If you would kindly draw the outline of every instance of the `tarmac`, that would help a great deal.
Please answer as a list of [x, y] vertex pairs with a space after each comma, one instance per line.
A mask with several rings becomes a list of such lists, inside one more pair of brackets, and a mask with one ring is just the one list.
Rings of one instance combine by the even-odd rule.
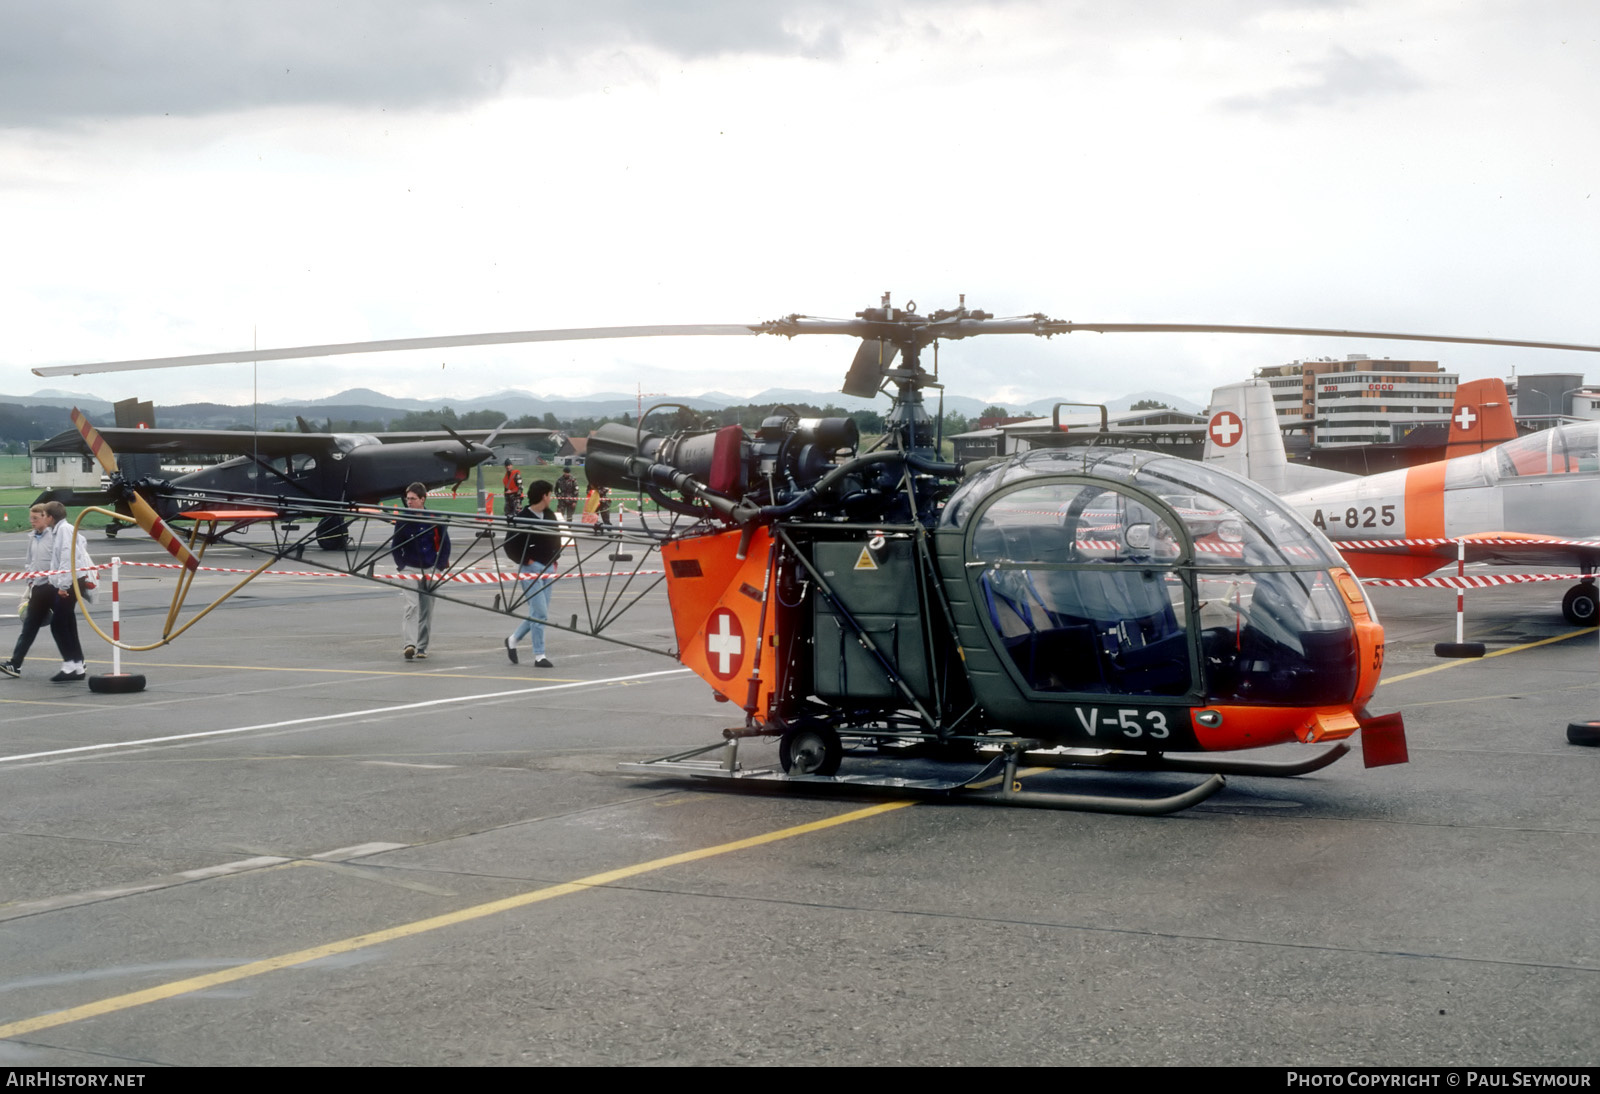
[[[148, 677], [143, 693], [110, 696], [47, 680], [58, 664], [45, 631], [18, 680], [0, 679], [0, 1066], [671, 1064], [1196, 1065], [1596, 1065], [1600, 970], [1595, 839], [1600, 830], [1600, 750], [1567, 744], [1566, 723], [1600, 716], [1600, 647], [1560, 618], [1560, 584], [1468, 594], [1467, 638], [1489, 644], [1483, 661], [1440, 661], [1431, 646], [1454, 638], [1453, 594], [1380, 588], [1373, 596], [1388, 633], [1387, 667], [1373, 710], [1405, 712], [1411, 762], [1364, 770], [1359, 753], [1299, 779], [1236, 778], [1205, 804], [1162, 819], [811, 795], [747, 794], [716, 785], [621, 775], [615, 765], [713, 742], [738, 716], [670, 658], [553, 630], [548, 671], [506, 660], [509, 619], [460, 605], [440, 606], [427, 661], [402, 660], [398, 595], [357, 578], [263, 577], [167, 647], [125, 655], [122, 669]], [[154, 641], [172, 586], [172, 571], [137, 569], [124, 582], [124, 640]], [[614, 633], [646, 647], [674, 644], [659, 592], [614, 624]], [[1098, 775], [1077, 786], [1180, 787], [1194, 776]], [[3, 584], [0, 654], [15, 641], [14, 584]], [[581, 591], [564, 582], [554, 594], [555, 619], [584, 611]], [[157, 561], [156, 548], [126, 533], [114, 546], [124, 558]], [[109, 672], [109, 648], [81, 626], [93, 672]], [[185, 617], [232, 581], [203, 574]], [[0, 570], [18, 569], [23, 536], [0, 536]]]

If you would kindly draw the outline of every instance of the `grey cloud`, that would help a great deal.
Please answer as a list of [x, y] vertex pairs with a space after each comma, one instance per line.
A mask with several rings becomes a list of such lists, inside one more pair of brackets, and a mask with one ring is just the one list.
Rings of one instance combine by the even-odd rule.
[[1423, 86], [1396, 58], [1379, 53], [1356, 54], [1342, 47], [1333, 47], [1325, 59], [1300, 66], [1308, 75], [1304, 82], [1247, 95], [1234, 96], [1223, 100], [1221, 105], [1230, 110], [1272, 113], [1290, 113], [1301, 109], [1338, 107], [1349, 103], [1408, 93]]
[[[829, 55], [852, 29], [897, 22], [900, 6], [885, 0], [701, 0], [683, 4], [633, 0], [467, 2], [460, 0], [56, 0], [0, 0], [0, 126], [36, 127], [130, 115], [197, 115], [268, 106], [326, 104], [401, 108], [466, 102], [494, 93], [517, 70], [559, 60], [599, 46], [652, 46], [685, 59], [736, 52], [772, 55]], [[959, 0], [937, 0], [920, 7], [936, 10]]]

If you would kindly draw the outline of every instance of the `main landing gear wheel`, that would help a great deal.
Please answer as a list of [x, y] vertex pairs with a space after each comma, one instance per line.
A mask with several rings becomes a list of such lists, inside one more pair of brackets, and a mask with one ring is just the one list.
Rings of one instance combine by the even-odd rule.
[[142, 692], [146, 685], [145, 675], [121, 673], [90, 676], [87, 682], [90, 691], [105, 694], [122, 694]]
[[346, 519], [334, 516], [330, 516], [320, 519], [315, 535], [318, 545], [325, 550], [344, 551], [349, 544], [348, 523]]
[[1569, 623], [1578, 626], [1595, 626], [1600, 616], [1600, 592], [1594, 582], [1584, 582], [1574, 586], [1565, 594], [1562, 605], [1563, 615]]
[[837, 773], [843, 758], [843, 746], [837, 733], [829, 727], [808, 727], [790, 730], [781, 737], [779, 748], [779, 760], [786, 773], [800, 775], [831, 776]]

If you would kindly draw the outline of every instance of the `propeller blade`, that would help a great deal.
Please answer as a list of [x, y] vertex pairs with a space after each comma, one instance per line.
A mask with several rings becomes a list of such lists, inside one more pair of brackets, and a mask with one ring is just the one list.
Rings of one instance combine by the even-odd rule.
[[70, 413], [71, 421], [106, 474], [116, 476], [119, 472], [116, 456], [109, 445], [78, 408], [74, 407]]
[[180, 540], [175, 532], [159, 516], [153, 507], [136, 492], [130, 491], [127, 498], [133, 516], [140, 526], [178, 561], [184, 568], [192, 571], [198, 569], [198, 560]]
[[[125, 496], [131, 511], [139, 526], [188, 570], [198, 570], [198, 560], [182, 543], [175, 532], [162, 520], [153, 507], [134, 490], [128, 489]], [[116, 456], [110, 446], [79, 409], [73, 408], [70, 419], [107, 475], [118, 476], [119, 472]]]
[[591, 340], [646, 337], [753, 335], [761, 332], [760, 325], [679, 324], [558, 329], [383, 340], [169, 357], [38, 368], [32, 371], [39, 376], [76, 375], [228, 363], [273, 361], [350, 354], [567, 340]]

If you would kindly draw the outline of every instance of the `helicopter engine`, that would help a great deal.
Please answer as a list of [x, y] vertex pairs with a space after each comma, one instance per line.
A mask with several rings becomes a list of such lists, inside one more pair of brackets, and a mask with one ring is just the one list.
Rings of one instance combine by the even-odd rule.
[[[959, 467], [893, 448], [857, 456], [859, 434], [854, 419], [772, 415], [753, 434], [736, 425], [663, 435], [613, 423], [600, 427], [591, 435], [586, 466], [592, 484], [643, 492], [667, 510], [689, 516], [716, 517], [739, 524], [805, 515], [830, 520], [913, 520], [913, 509], [931, 513], [937, 500], [947, 493]], [[905, 492], [905, 470], [913, 469], [911, 498]]]

